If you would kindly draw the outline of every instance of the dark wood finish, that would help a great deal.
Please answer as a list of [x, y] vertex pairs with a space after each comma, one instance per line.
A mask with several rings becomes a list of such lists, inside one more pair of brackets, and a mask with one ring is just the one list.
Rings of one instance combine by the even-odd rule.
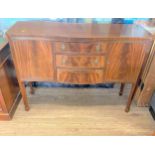
[[142, 78], [141, 83], [139, 86], [139, 95], [137, 99], [137, 105], [140, 106], [149, 106], [150, 101], [153, 94], [155, 90], [155, 46], [152, 50], [152, 57], [149, 64], [147, 70], [146, 68], [146, 73], [145, 77]]
[[124, 91], [125, 84], [123, 83], [121, 83], [119, 95], [122, 96]]
[[10, 54], [9, 46], [7, 43], [2, 47], [1, 45], [0, 50], [0, 120], [10, 120], [12, 117], [16, 109], [20, 99], [21, 98], [19, 90], [19, 86], [17, 81], [15, 72], [14, 67]]
[[56, 55], [56, 66], [58, 67], [73, 68], [104, 68], [105, 66], [105, 57], [101, 55], [97, 56], [96, 55], [94, 56], [87, 56], [71, 55], [64, 55], [60, 54], [62, 55]]
[[94, 42], [90, 43], [89, 42], [87, 43], [76, 43], [72, 42], [72, 43], [61, 42], [57, 42], [54, 44], [55, 48], [55, 52], [58, 53], [69, 53], [80, 54], [78, 53], [83, 54], [102, 54], [107, 53], [107, 42], [96, 42], [92, 43]]
[[52, 53], [52, 48], [50, 42], [46, 41], [37, 41], [21, 40], [20, 40], [13, 41], [13, 47], [12, 47], [15, 52], [14, 51], [13, 56], [17, 64], [18, 68], [19, 71], [20, 69], [19, 75], [21, 79], [25, 80], [29, 79], [30, 80], [34, 79], [34, 82], [36, 79], [45, 80], [53, 80], [53, 76], [52, 63], [53, 65], [52, 58], [53, 60]]
[[128, 42], [122, 41], [124, 42], [118, 42], [116, 41], [115, 43], [111, 43], [109, 46], [110, 50], [111, 49], [108, 55], [108, 57], [106, 69], [106, 79], [109, 81], [122, 82], [127, 83], [125, 82], [131, 83], [135, 83], [140, 72], [142, 65], [146, 60], [147, 56], [148, 57], [150, 49], [150, 44], [148, 47], [149, 41], [147, 44], [147, 41], [142, 43], [143, 42], [136, 42], [134, 41], [130, 43]]
[[132, 87], [129, 95], [127, 104], [125, 110], [125, 112], [129, 112], [130, 111], [130, 107], [135, 93], [137, 86], [137, 84], [132, 84]]
[[104, 24], [69, 24], [63, 23], [41, 22], [19, 22], [12, 27], [7, 33], [7, 37], [8, 37], [17, 74], [22, 94], [27, 111], [29, 108], [26, 96], [24, 81], [50, 81], [66, 83], [81, 84], [92, 84], [108, 82], [131, 83], [133, 87], [129, 96], [126, 112], [128, 111], [134, 95], [135, 89], [137, 86], [139, 78], [148, 58], [153, 41], [152, 37], [149, 33], [139, 26], [134, 25]]
[[28, 83], [30, 87], [30, 94], [34, 94], [35, 92], [33, 85], [33, 83], [31, 82]]
[[25, 106], [25, 110], [28, 111], [29, 111], [30, 107], [29, 108], [28, 100], [26, 95], [26, 91], [24, 82], [20, 81], [19, 80], [19, 85], [20, 89], [23, 99], [24, 104]]
[[12, 27], [8, 32], [9, 36], [15, 39], [15, 38], [19, 38], [19, 37], [24, 39], [26, 38], [33, 39], [34, 37], [41, 38], [45, 38], [54, 41], [58, 42], [61, 41], [66, 42], [70, 42], [79, 41], [80, 43], [83, 41], [87, 41], [85, 42], [92, 41], [97, 41], [101, 40], [102, 41], [106, 39], [112, 39], [110, 38], [117, 39], [130, 39], [128, 38], [135, 39], [150, 39], [150, 33], [144, 30], [141, 26], [137, 25], [128, 24], [122, 25], [124, 24], [86, 24], [62, 23], [58, 23], [38, 21], [32, 21], [28, 22], [19, 22]]
[[57, 72], [57, 81], [63, 83], [85, 84], [91, 84], [102, 83], [104, 79], [103, 80], [104, 71], [100, 69], [101, 70], [88, 70], [90, 69], [84, 70], [79, 70], [63, 69], [58, 69]]

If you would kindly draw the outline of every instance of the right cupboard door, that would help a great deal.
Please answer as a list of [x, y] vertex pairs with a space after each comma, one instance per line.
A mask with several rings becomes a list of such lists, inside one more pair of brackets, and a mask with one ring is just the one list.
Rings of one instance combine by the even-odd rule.
[[107, 48], [109, 48], [108, 51], [106, 63], [105, 80], [105, 81], [110, 82], [124, 82], [135, 83], [135, 82], [137, 79], [142, 67], [144, 64], [145, 63], [150, 51], [152, 43], [151, 41], [117, 41], [115, 42], [111, 42]]

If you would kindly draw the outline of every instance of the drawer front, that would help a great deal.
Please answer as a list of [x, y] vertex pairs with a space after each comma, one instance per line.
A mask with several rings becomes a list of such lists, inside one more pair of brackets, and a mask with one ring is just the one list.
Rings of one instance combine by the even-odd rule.
[[67, 83], [80, 84], [91, 84], [102, 83], [104, 81], [103, 78], [104, 71], [100, 69], [94, 70], [77, 70], [58, 69], [57, 72], [57, 82]]
[[84, 68], [88, 67], [86, 68], [104, 68], [105, 64], [105, 57], [103, 56], [85, 56], [69, 55], [56, 55], [56, 66], [59, 67], [63, 67], [73, 68], [75, 67]]
[[55, 45], [55, 51], [56, 53], [63, 52], [69, 52], [80, 53], [78, 52], [83, 53], [107, 53], [107, 45], [109, 44], [105, 43], [69, 43], [57, 42], [53, 45]]

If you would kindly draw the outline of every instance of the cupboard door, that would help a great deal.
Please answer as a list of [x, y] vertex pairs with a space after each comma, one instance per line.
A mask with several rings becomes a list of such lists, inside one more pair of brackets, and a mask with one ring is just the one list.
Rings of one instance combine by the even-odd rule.
[[137, 42], [131, 41], [133, 42], [121, 42], [109, 43], [110, 45], [109, 47], [110, 49], [108, 53], [107, 59], [107, 63], [105, 77], [106, 81], [112, 82], [110, 81], [121, 82], [127, 82], [132, 83], [136, 81], [144, 62], [148, 56], [150, 49], [151, 46], [150, 46], [152, 42], [147, 42], [141, 41]]
[[12, 43], [13, 49], [12, 54], [13, 52], [13, 57], [15, 61], [17, 69], [18, 69], [19, 75], [22, 80], [33, 80], [37, 81], [44, 80], [52, 80], [53, 78], [53, 66], [52, 47], [51, 42], [47, 41], [39, 40], [14, 40]]

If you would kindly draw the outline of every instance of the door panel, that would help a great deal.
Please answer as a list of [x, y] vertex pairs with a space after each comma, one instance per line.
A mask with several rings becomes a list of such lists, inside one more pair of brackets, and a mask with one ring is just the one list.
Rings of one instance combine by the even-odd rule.
[[[127, 82], [135, 82], [135, 79], [136, 81], [139, 74], [143, 63], [145, 59], [148, 55], [151, 46], [147, 46], [148, 44], [148, 42], [144, 43], [140, 42], [130, 42], [132, 43], [126, 42], [118, 42], [114, 43], [110, 43], [111, 45], [109, 46], [110, 48], [107, 58], [107, 63], [105, 76], [106, 81], [110, 81]], [[149, 45], [151, 43], [150, 41]]]
[[32, 79], [39, 80], [52, 80], [53, 78], [53, 65], [52, 48], [51, 44], [49, 41], [37, 40], [36, 41], [30, 40], [14, 40], [13, 43], [13, 57], [15, 60], [19, 74], [20, 78], [26, 80], [34, 80]]

